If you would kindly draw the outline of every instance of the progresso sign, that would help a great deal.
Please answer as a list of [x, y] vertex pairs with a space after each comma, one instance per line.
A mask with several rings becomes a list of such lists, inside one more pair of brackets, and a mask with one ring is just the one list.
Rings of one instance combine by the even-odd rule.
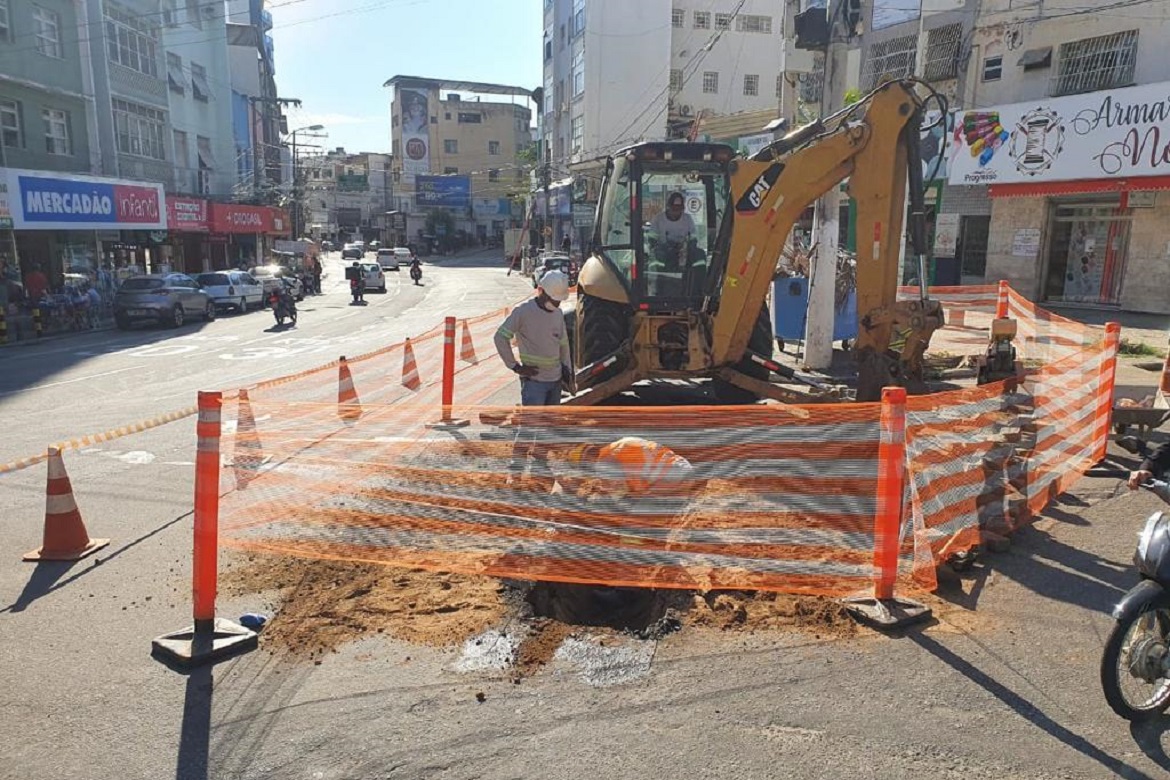
[[15, 229], [122, 229], [165, 230], [168, 224], [162, 185], [91, 177], [45, 175], [44, 172], [6, 170], [10, 209]]
[[470, 176], [435, 176], [417, 175], [415, 181], [416, 201], [419, 206], [432, 207], [440, 207], [465, 208], [470, 205], [471, 190], [470, 185]]

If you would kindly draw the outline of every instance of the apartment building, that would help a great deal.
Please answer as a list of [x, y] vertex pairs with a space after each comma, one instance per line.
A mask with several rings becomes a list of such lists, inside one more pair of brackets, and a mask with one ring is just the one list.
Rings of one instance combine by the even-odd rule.
[[1097, 13], [1079, 0], [1046, 0], [1042, 3], [1016, 0], [930, 0], [921, 14], [877, 0], [872, 7], [874, 33], [864, 36], [862, 86], [914, 72], [936, 84], [952, 101], [948, 125], [936, 129], [924, 155], [937, 157], [932, 245], [935, 284], [982, 283], [1005, 279], [1028, 297], [1053, 304], [1170, 313], [1170, 300], [1161, 292], [1170, 281], [1169, 250], [1162, 227], [1170, 216], [1170, 184], [1165, 161], [1170, 158], [1170, 83], [1166, 76], [1170, 62], [1170, 4], [1164, 0], [1131, 3], [1123, 13]]
[[[515, 199], [528, 192], [528, 166], [522, 157], [532, 144], [530, 90], [523, 87], [396, 76], [385, 83], [395, 89], [390, 113], [396, 210], [407, 215], [406, 233], [411, 241], [425, 231], [428, 211], [446, 208], [455, 218], [455, 228], [480, 241], [501, 237], [505, 229], [522, 219], [522, 208]], [[490, 98], [509, 97], [509, 103]]]
[[232, 121], [232, 102], [225, 13], [221, 5], [190, 2], [181, 4], [176, 0], [163, 0], [161, 29], [166, 61], [165, 73], [168, 90], [169, 114], [172, 131], [173, 193], [231, 197], [235, 184], [236, 163], [231, 131]]

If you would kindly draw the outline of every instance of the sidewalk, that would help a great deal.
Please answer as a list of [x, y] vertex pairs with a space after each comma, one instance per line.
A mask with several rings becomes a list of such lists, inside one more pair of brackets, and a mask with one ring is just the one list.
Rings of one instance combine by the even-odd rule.
[[6, 347], [25, 346], [73, 336], [80, 336], [114, 329], [114, 322], [112, 317], [102, 318], [94, 328], [72, 329], [57, 327], [52, 327], [53, 323], [44, 323], [44, 328], [40, 337], [36, 336], [34, 320], [32, 314], [22, 314], [6, 318], [7, 332], [7, 340], [0, 343], [0, 349]]
[[1118, 322], [1122, 328], [1122, 339], [1130, 343], [1142, 343], [1164, 352], [1167, 348], [1170, 335], [1170, 315], [1133, 312], [1075, 307], [1065, 307], [1045, 303], [1045, 308], [1067, 318], [1089, 325], [1104, 327], [1105, 323], [1112, 321]]

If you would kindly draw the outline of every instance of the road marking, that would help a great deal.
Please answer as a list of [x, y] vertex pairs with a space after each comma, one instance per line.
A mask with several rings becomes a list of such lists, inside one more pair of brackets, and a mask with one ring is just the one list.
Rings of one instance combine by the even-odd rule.
[[132, 366], [78, 378], [24, 388], [16, 390], [6, 391], [0, 392], [0, 396], [11, 395], [51, 388], [104, 377], [129, 371], [141, 370], [143, 366]]

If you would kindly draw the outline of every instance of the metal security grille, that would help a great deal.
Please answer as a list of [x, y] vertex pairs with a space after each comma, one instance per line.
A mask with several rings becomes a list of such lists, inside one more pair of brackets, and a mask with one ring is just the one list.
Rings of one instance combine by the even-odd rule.
[[927, 44], [922, 74], [925, 81], [932, 82], [947, 80], [956, 78], [960, 48], [962, 40], [962, 24], [957, 23], [930, 30], [927, 35]]
[[1124, 32], [1084, 39], [1063, 44], [1059, 48], [1057, 73], [1054, 78], [1051, 92], [1053, 96], [1081, 93], [1130, 85], [1133, 81], [1137, 54], [1138, 30], [1130, 30]]
[[813, 65], [811, 72], [800, 75], [800, 100], [805, 103], [820, 105], [822, 98], [824, 79], [824, 55], [820, 53], [815, 53]]
[[862, 76], [862, 90], [868, 91], [887, 81], [909, 77], [915, 73], [917, 43], [916, 36], [912, 35], [879, 42], [869, 47], [866, 53]]

